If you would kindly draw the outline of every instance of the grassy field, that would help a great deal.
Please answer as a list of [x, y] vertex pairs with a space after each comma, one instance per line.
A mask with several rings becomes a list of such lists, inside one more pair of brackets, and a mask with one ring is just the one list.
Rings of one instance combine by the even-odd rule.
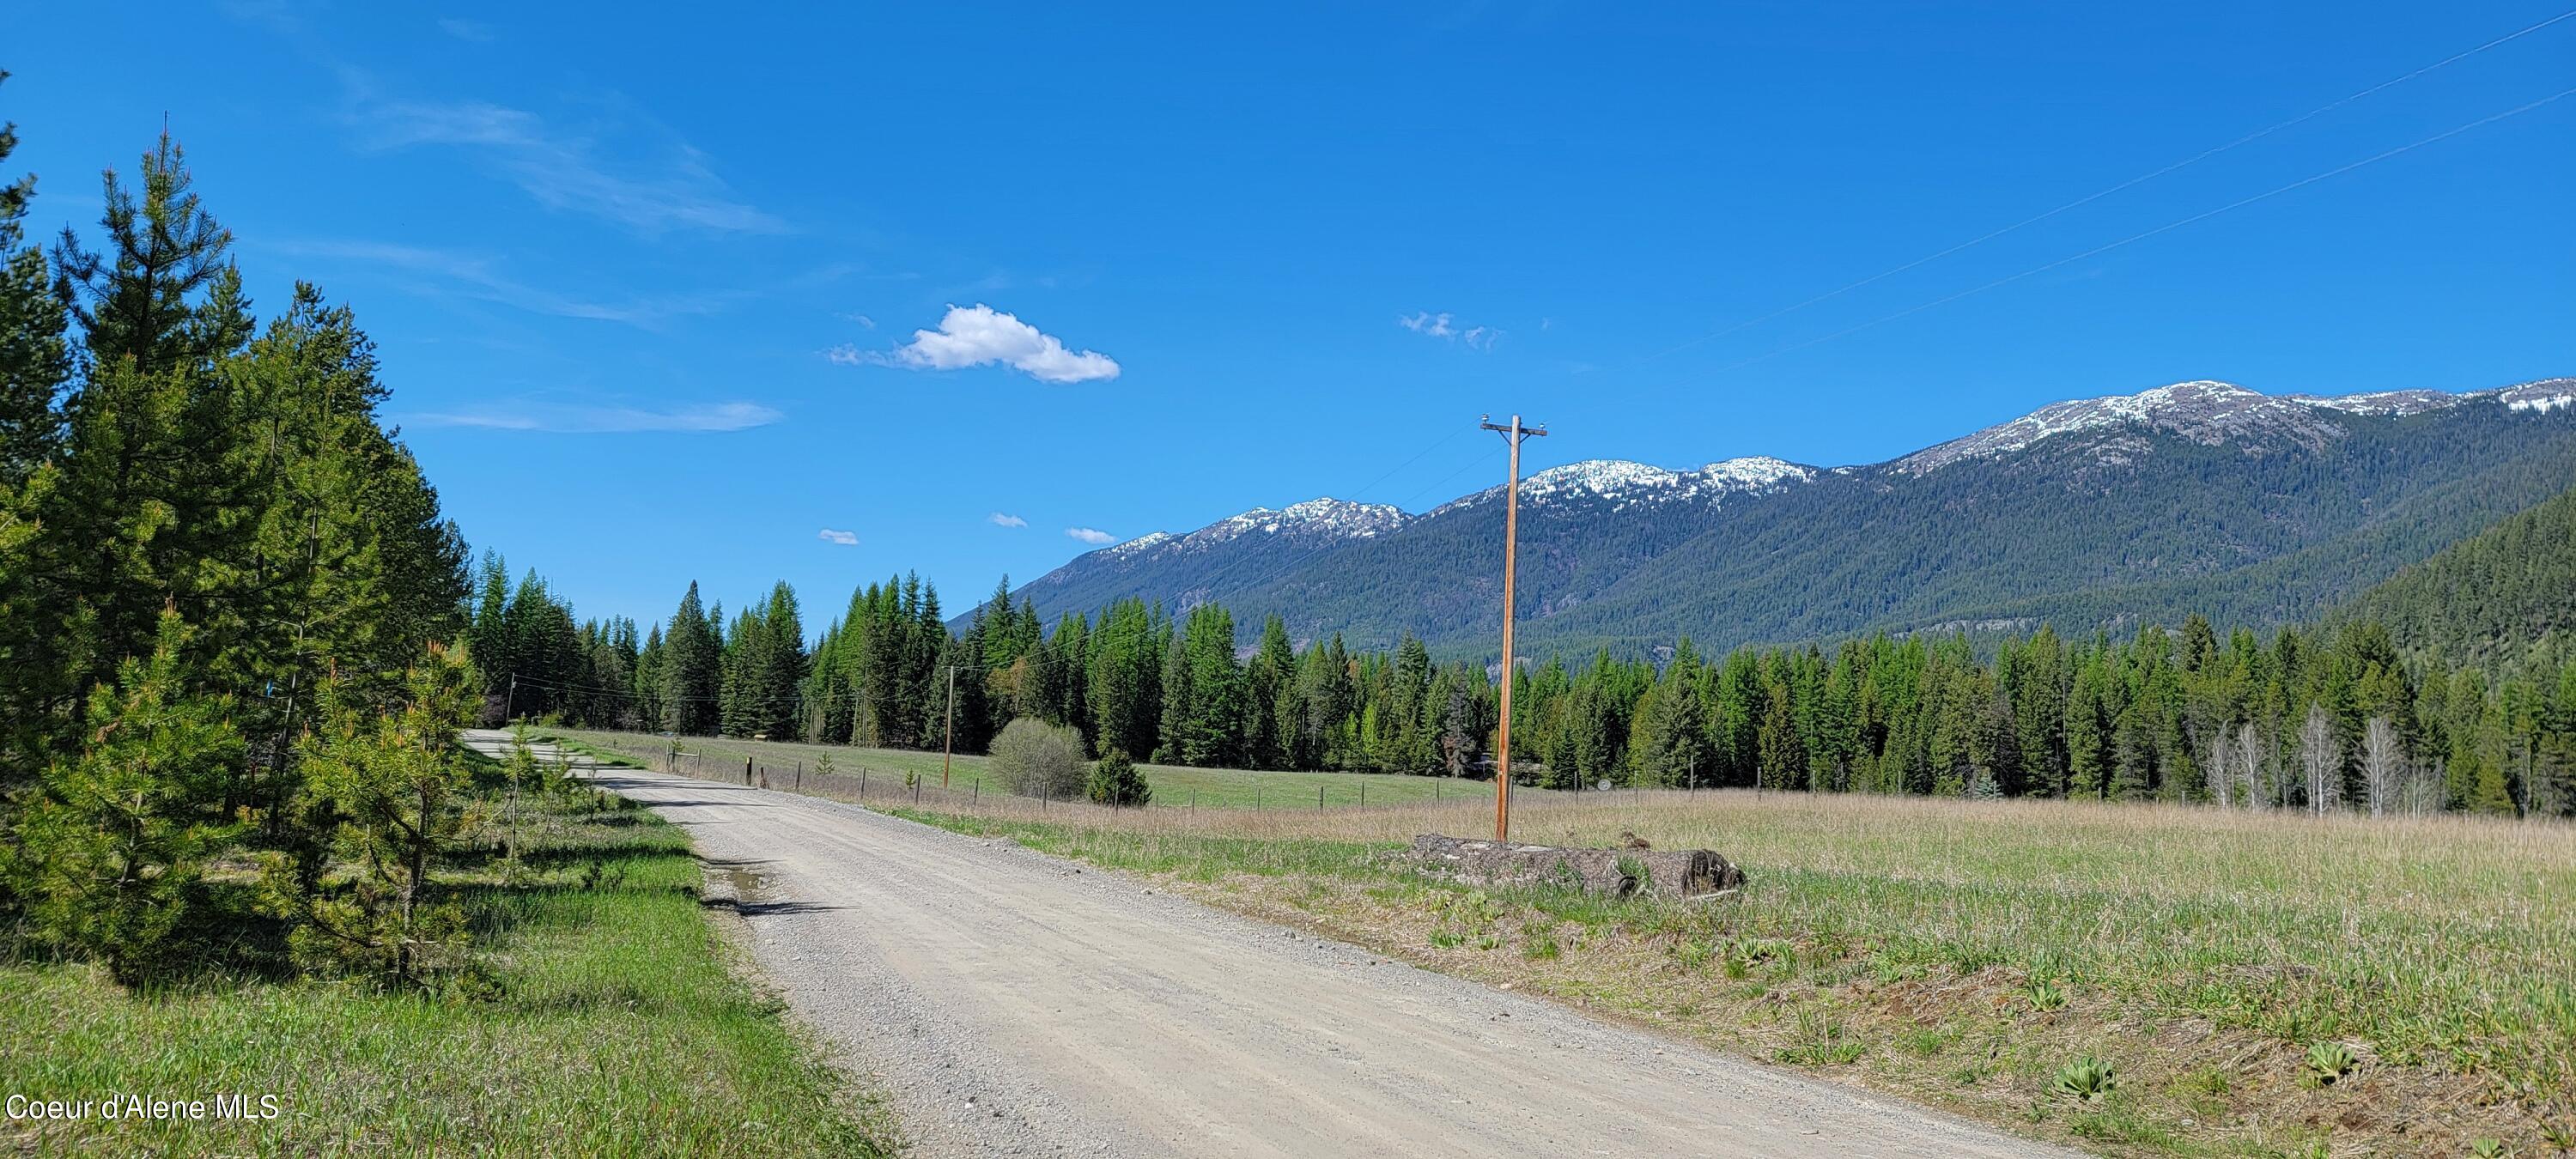
[[[1155, 807], [1264, 810], [1408, 804], [1453, 799], [1490, 800], [1491, 783], [1444, 778], [1313, 772], [1254, 771], [1139, 764], [1153, 790]], [[855, 778], [862, 768], [870, 771], [872, 790], [890, 775], [898, 782], [907, 772], [926, 777], [934, 789], [940, 781], [942, 760], [940, 753], [692, 736], [683, 739], [683, 771], [701, 775], [739, 777], [745, 756], [770, 772], [773, 786], [784, 788], [798, 766], [811, 773], [827, 755], [838, 771]], [[550, 728], [549, 734], [663, 768], [671, 739], [652, 734]], [[957, 755], [949, 776], [954, 790], [964, 792], [988, 777], [985, 756]], [[986, 782], [985, 792], [998, 791], [998, 783]], [[1530, 796], [1540, 791], [1523, 789], [1515, 792]]]
[[275, 1120], [145, 1122], [0, 1120], [0, 1148], [35, 1153], [403, 1153], [808, 1155], [893, 1153], [891, 1120], [821, 1063], [784, 1023], [780, 1006], [732, 972], [732, 950], [699, 903], [700, 869], [679, 829], [615, 801], [599, 810], [567, 806], [549, 815], [518, 869], [505, 873], [484, 855], [450, 867], [500, 989], [496, 998], [443, 998], [331, 982], [212, 978], [149, 995], [128, 995], [91, 966], [21, 961], [0, 964], [0, 1092], [54, 1100], [98, 1099], [114, 1091], [177, 1099], [276, 1095]]
[[[1163, 878], [1214, 903], [1306, 926], [1424, 964], [1696, 1037], [1724, 1049], [1866, 1083], [2077, 1146], [2123, 1154], [2470, 1154], [2484, 1140], [2527, 1156], [2567, 1149], [2576, 1130], [2576, 830], [2452, 817], [2400, 822], [2041, 802], [1968, 803], [1730, 792], [1531, 802], [1515, 811], [1519, 839], [1597, 846], [1631, 830], [1662, 848], [1713, 847], [1748, 867], [1748, 887], [1713, 903], [1607, 902], [1552, 893], [1488, 892], [1420, 882], [1376, 855], [1417, 832], [1480, 833], [1491, 812], [1471, 804], [1297, 813], [1035, 810], [1020, 802], [904, 811], [919, 819]], [[2087, 1054], [2111, 1064], [2112, 1084], [2095, 1098], [2050, 1093], [2061, 1068]]]

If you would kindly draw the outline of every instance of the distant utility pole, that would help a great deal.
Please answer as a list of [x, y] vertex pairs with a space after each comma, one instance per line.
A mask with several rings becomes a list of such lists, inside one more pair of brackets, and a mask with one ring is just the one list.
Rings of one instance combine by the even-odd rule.
[[1521, 444], [1529, 437], [1543, 437], [1548, 433], [1543, 426], [1524, 427], [1518, 415], [1513, 415], [1508, 426], [1493, 424], [1489, 414], [1481, 417], [1481, 429], [1496, 431], [1505, 439], [1509, 449], [1509, 482], [1507, 490], [1506, 535], [1503, 562], [1503, 602], [1502, 661], [1495, 825], [1495, 841], [1509, 841], [1510, 739], [1514, 661], [1515, 580], [1517, 491]]
[[518, 676], [511, 674], [508, 691], [505, 697], [505, 723], [511, 719], [515, 702], [515, 688]]

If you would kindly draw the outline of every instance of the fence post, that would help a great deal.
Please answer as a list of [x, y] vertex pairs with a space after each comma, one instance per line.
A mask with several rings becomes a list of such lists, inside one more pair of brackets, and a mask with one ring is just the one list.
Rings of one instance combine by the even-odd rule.
[[867, 771], [863, 765], [860, 768], [860, 780], [859, 797], [863, 802], [866, 788]]
[[1188, 811], [1194, 816], [1196, 791], [1193, 787], [1190, 795]]
[[1365, 780], [1359, 784], [1359, 803], [1361, 807], [1365, 808]]
[[920, 799], [921, 785], [920, 779], [917, 776], [913, 784], [913, 802], [917, 808]]
[[1320, 812], [1325, 806], [1325, 786], [1319, 783], [1318, 788], [1318, 808]]
[[747, 787], [752, 784], [753, 758], [747, 754], [744, 759], [744, 783]]
[[970, 795], [970, 808], [979, 806], [980, 798], [980, 777], [975, 782]]
[[795, 780], [795, 786], [797, 791], [801, 792], [802, 766], [801, 760], [796, 763]]

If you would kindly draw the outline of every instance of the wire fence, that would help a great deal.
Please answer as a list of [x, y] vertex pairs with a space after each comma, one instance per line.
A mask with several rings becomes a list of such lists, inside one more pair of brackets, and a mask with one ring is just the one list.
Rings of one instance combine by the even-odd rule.
[[[1463, 788], [1443, 798], [1437, 784], [1430, 799], [1389, 800], [1384, 792], [1372, 804], [1365, 780], [1345, 785], [1316, 785], [1310, 795], [1301, 787], [1283, 786], [1277, 793], [1256, 789], [1252, 801], [1201, 802], [1195, 789], [1160, 790], [1146, 806], [1120, 809], [1094, 803], [1079, 794], [1031, 796], [1016, 794], [980, 771], [957, 774], [944, 788], [935, 774], [836, 762], [827, 770], [814, 760], [768, 761], [756, 755], [691, 750], [685, 737], [677, 747], [584, 735], [576, 744], [625, 759], [652, 771], [878, 807], [909, 807], [945, 812], [973, 812], [1011, 818], [1068, 818], [1087, 814], [1132, 817], [1141, 809], [1185, 813], [1228, 813], [1491, 809], [1491, 794]], [[1533, 790], [1516, 788], [1515, 797]]]

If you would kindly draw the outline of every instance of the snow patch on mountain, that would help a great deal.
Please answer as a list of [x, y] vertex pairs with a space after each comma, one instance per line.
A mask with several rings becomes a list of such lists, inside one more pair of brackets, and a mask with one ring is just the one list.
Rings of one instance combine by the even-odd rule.
[[2297, 394], [2282, 396], [2290, 401], [2315, 408], [2372, 416], [2406, 416], [2457, 405], [2467, 397], [2431, 389], [2409, 389], [2334, 396]]
[[1365, 539], [1396, 530], [1412, 518], [1396, 507], [1322, 497], [1275, 510], [1261, 506], [1223, 519], [1183, 536], [1157, 531], [1095, 553], [1105, 558], [1131, 562], [1147, 556], [1173, 556], [1206, 549], [1250, 535], [1274, 536], [1301, 543], [1327, 539]]
[[2576, 378], [2550, 378], [2522, 384], [2496, 392], [2496, 397], [2512, 410], [2545, 413], [2562, 409], [2576, 411]]
[[[1531, 506], [1585, 499], [1607, 501], [1615, 511], [1639, 504], [1694, 500], [1722, 501], [1730, 495], [1765, 493], [1818, 477], [1817, 469], [1765, 456], [1752, 456], [1714, 462], [1694, 469], [1677, 471], [1626, 460], [1589, 460], [1547, 469], [1521, 479], [1520, 499]], [[1430, 516], [1502, 499], [1507, 488], [1499, 484], [1433, 509]]]
[[1900, 473], [1919, 475], [1962, 460], [1994, 457], [2021, 451], [2043, 440], [2062, 435], [2143, 426], [2207, 445], [2251, 439], [2279, 440], [2315, 449], [2346, 433], [2344, 428], [2303, 401], [2265, 395], [2232, 383], [2203, 380], [2168, 385], [2137, 393], [2054, 403], [2022, 417], [1899, 459], [1893, 468]]
[[1173, 539], [1169, 533], [1155, 531], [1101, 550], [1097, 553], [1110, 558], [1123, 558], [1133, 556]]
[[1409, 518], [1398, 508], [1388, 505], [1362, 503], [1322, 497], [1277, 510], [1260, 507], [1223, 519], [1182, 538], [1183, 546], [1204, 546], [1255, 533], [1296, 537], [1367, 538], [1398, 528]]

